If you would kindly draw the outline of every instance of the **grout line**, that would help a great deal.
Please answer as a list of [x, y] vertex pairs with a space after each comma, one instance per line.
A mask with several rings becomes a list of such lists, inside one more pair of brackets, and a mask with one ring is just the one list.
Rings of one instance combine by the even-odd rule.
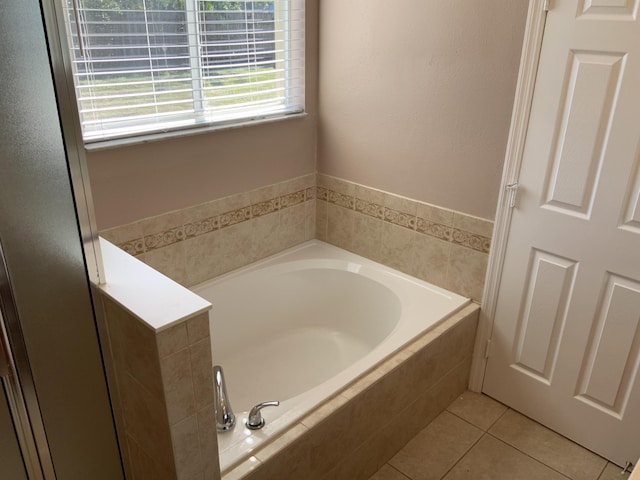
[[489, 432], [487, 434], [496, 440], [513, 449], [519, 452], [525, 456], [533, 460], [537, 463], [544, 466], [549, 469], [555, 472], [565, 478], [569, 480], [575, 480], [563, 473], [557, 470], [551, 466], [536, 458], [526, 452], [504, 440], [496, 436]]
[[507, 413], [507, 412], [512, 409], [509, 407], [507, 407], [503, 413], [488, 427], [486, 431], [489, 432], [493, 426], [497, 424]]
[[[609, 461], [606, 462], [602, 470], [599, 475], [598, 474], [597, 480], [600, 480], [609, 463]], [[621, 478], [623, 478], [622, 476]]]
[[483, 432], [480, 436], [460, 457], [440, 478], [440, 480], [442, 480], [461, 462], [471, 451], [481, 440], [486, 434], [487, 436], [487, 432]]
[[[406, 475], [402, 472], [389, 463], [388, 462], [384, 464], [390, 467], [390, 468], [394, 470], [401, 475], [402, 475], [402, 477], [408, 480], [413, 480], [412, 478]], [[379, 468], [378, 472], [380, 470]]]

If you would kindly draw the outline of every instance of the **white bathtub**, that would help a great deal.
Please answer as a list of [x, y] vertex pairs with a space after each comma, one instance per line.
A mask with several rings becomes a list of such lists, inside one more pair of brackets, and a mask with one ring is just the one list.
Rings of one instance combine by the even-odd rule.
[[[218, 434], [221, 468], [223, 473], [264, 445], [311, 410], [411, 341], [469, 303], [468, 299], [320, 241], [310, 241], [253, 264], [194, 287], [195, 292], [212, 303], [211, 320], [212, 355], [214, 364], [223, 366], [230, 402], [237, 416], [237, 425], [232, 431]], [[279, 400], [281, 406], [262, 409], [266, 424], [264, 429], [253, 431], [244, 427], [249, 409], [256, 403]]]

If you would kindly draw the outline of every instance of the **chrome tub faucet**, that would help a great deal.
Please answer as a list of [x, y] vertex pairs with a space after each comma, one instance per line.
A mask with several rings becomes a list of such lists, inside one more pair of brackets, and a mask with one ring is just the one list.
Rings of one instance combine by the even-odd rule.
[[225, 432], [231, 430], [235, 425], [235, 416], [231, 407], [226, 388], [223, 371], [221, 366], [217, 365], [213, 367], [214, 384], [215, 406], [216, 426], [218, 431]]
[[264, 407], [273, 406], [278, 406], [280, 402], [276, 401], [268, 401], [257, 404], [253, 407], [250, 412], [247, 420], [245, 423], [246, 427], [253, 430], [261, 429], [265, 425], [265, 421], [260, 412]]

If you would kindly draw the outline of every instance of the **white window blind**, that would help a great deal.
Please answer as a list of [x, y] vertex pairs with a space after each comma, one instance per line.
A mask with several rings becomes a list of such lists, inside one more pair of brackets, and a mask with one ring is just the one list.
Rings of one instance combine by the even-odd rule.
[[304, 107], [304, 0], [232, 1], [206, 0], [63, 0], [74, 80], [84, 138], [87, 142], [211, 124], [227, 124], [302, 112]]

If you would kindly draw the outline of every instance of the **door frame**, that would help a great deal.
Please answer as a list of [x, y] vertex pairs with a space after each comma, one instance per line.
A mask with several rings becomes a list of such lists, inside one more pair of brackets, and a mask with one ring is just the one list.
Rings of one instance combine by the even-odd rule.
[[547, 14], [552, 0], [530, 0], [519, 70], [502, 178], [500, 188], [493, 235], [481, 305], [480, 317], [473, 354], [469, 384], [469, 389], [478, 393], [482, 390], [494, 321], [499, 289], [506, 252], [513, 210], [517, 197], [517, 184], [519, 178], [534, 92]]

